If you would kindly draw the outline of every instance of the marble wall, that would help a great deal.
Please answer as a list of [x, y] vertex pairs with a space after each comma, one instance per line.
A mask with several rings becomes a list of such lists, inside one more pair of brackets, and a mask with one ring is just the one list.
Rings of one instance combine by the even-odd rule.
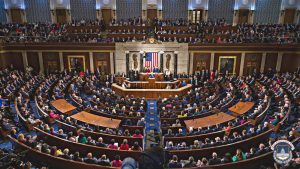
[[[174, 52], [178, 52], [177, 72], [179, 73], [188, 72], [188, 66], [187, 66], [189, 61], [188, 50], [188, 44], [184, 43], [169, 42], [158, 44], [144, 44], [141, 42], [129, 42], [127, 43], [116, 43], [115, 63], [116, 67], [115, 66], [116, 73], [118, 72], [123, 73], [121, 72], [126, 72], [126, 52], [129, 52], [130, 59], [132, 59], [133, 54], [137, 54], [138, 56], [138, 63], [140, 62], [139, 59], [139, 51], [150, 52], [158, 52], [162, 51], [164, 52], [163, 56], [164, 64], [163, 62], [164, 68], [165, 70], [166, 68], [166, 58], [169, 53], [171, 55], [170, 66], [171, 72], [174, 72]], [[130, 69], [133, 65], [129, 65]]]

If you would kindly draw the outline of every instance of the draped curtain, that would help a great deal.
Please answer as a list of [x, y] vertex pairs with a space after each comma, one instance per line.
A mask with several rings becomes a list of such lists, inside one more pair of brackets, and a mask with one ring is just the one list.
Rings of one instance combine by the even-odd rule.
[[96, 0], [70, 0], [71, 12], [72, 19], [77, 20], [85, 19], [86, 20], [95, 20], [96, 18]]
[[127, 20], [127, 19], [136, 17], [137, 18], [142, 16], [142, 0], [117, 0], [116, 3], [116, 11], [117, 19], [120, 20], [122, 19]]
[[281, 0], [257, 0], [255, 5], [254, 22], [255, 23], [262, 23], [260, 24], [266, 23], [270, 23], [274, 24], [278, 23], [279, 16], [280, 12]]
[[183, 19], [187, 20], [188, 16], [188, 0], [162, 0], [162, 4], [163, 16], [164, 19], [169, 19], [173, 20], [182, 18]]
[[7, 22], [5, 10], [4, 12], [4, 0], [0, 0], [0, 22], [3, 23]]
[[30, 23], [43, 22], [51, 22], [50, 9], [50, 5], [48, 0], [26, 0], [24, 1], [25, 5], [26, 17], [28, 22]]
[[208, 13], [208, 18], [209, 18], [213, 20], [223, 18], [225, 18], [226, 22], [230, 24], [232, 24], [233, 20], [233, 14], [235, 2], [235, 0], [209, 0]]

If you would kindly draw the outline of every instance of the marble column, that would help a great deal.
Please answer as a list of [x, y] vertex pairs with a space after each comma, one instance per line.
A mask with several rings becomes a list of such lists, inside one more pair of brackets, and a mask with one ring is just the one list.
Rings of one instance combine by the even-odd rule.
[[283, 56], [283, 52], [279, 52], [278, 55], [276, 66], [276, 71], [279, 72], [280, 72], [281, 68], [281, 65]]
[[245, 59], [245, 52], [243, 52], [241, 56], [241, 60], [240, 67], [239, 76], [243, 76], [244, 65]]
[[94, 73], [94, 65], [93, 52], [89, 52], [89, 56], [90, 68], [90, 72], [93, 73]]
[[262, 57], [260, 71], [260, 73], [263, 73], [264, 71], [266, 59], [266, 52], [263, 52]]
[[63, 57], [63, 53], [61, 52], [59, 52], [59, 56], [60, 66], [60, 71], [62, 72], [64, 69], [64, 64]]
[[43, 57], [42, 52], [38, 52], [38, 58], [39, 62], [40, 72], [42, 74], [44, 74], [44, 70]]
[[24, 68], [25, 71], [26, 69], [27, 65], [28, 67], [28, 63], [27, 52], [26, 51], [22, 51], [22, 57]]
[[214, 63], [215, 53], [213, 52], [211, 52], [210, 66], [210, 70], [213, 70], [214, 68]]
[[110, 72], [111, 74], [115, 74], [115, 65], [114, 52], [110, 52], [110, 70], [111, 68]]
[[194, 58], [194, 54], [192, 51], [189, 56], [190, 58], [189, 66], [190, 64], [189, 74], [193, 74], [194, 73], [193, 70], [193, 64], [194, 66], [193, 62]]

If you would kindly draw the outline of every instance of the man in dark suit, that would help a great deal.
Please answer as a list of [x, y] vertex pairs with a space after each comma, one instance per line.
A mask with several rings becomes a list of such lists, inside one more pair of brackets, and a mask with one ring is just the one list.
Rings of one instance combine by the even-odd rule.
[[178, 157], [175, 155], [173, 155], [172, 160], [169, 162], [168, 167], [171, 168], [182, 168], [182, 164], [179, 162], [178, 161]]
[[106, 155], [102, 155], [98, 162], [98, 165], [105, 166], [111, 166], [109, 159], [107, 159]]
[[102, 74], [101, 73], [99, 69], [99, 67], [98, 66], [95, 72], [96, 77], [98, 77]]
[[4, 106], [6, 101], [8, 101], [8, 99], [1, 98], [3, 97], [0, 95], [0, 107]]
[[265, 145], [264, 144], [260, 144], [259, 147], [259, 149], [255, 152], [255, 156], [258, 156], [263, 154], [266, 153]]
[[213, 152], [211, 160], [210, 158], [208, 163], [210, 164], [208, 165], [216, 165], [221, 163], [221, 159], [219, 158], [218, 157], [216, 152]]
[[91, 164], [97, 164], [97, 160], [94, 158], [93, 157], [92, 153], [88, 153], [86, 157], [85, 159], [84, 157], [84, 162]]
[[153, 70], [154, 73], [158, 73], [159, 72], [159, 68], [158, 67], [154, 67]]
[[105, 147], [108, 146], [104, 143], [103, 142], [103, 138], [101, 137], [99, 137], [97, 142], [96, 143], [97, 146], [101, 147]]

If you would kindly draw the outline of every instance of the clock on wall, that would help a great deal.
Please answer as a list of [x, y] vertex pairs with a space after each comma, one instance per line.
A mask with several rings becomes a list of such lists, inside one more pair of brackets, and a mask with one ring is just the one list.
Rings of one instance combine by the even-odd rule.
[[155, 38], [151, 37], [150, 39], [149, 37], [149, 43], [151, 44], [155, 43]]

